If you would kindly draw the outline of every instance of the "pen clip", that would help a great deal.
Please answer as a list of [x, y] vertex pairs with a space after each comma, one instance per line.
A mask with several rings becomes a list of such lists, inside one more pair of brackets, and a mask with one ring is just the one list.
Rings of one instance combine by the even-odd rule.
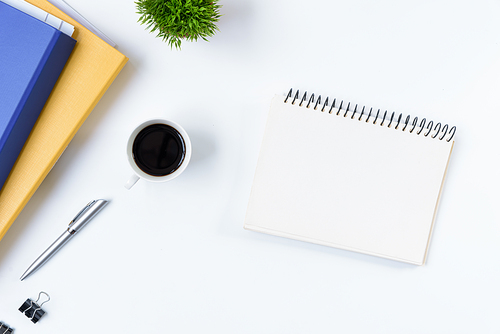
[[73, 225], [79, 218], [82, 214], [88, 210], [89, 208], [95, 204], [96, 200], [94, 200], [90, 202], [72, 219], [72, 220], [69, 224], [69, 226]]

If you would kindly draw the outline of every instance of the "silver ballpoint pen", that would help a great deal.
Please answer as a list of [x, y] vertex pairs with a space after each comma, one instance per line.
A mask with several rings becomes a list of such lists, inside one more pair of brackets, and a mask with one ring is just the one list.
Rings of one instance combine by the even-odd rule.
[[42, 266], [60, 249], [79, 231], [109, 202], [102, 199], [97, 200], [94, 200], [87, 204], [73, 219], [70, 223], [66, 231], [39, 256], [23, 274], [20, 279], [23, 280], [32, 274]]

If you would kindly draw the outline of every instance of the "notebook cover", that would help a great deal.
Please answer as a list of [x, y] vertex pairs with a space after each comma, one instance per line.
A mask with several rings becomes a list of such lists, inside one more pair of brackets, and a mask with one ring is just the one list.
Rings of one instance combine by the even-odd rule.
[[0, 1], [0, 61], [1, 67], [0, 78], [0, 189], [1, 189], [42, 109], [72, 51], [76, 41], [57, 29], [5, 3]]
[[421, 132], [419, 127], [410, 133], [411, 123], [404, 132], [402, 124], [396, 129], [396, 120], [373, 123], [374, 115], [366, 122], [366, 115], [361, 119], [343, 110], [337, 116], [335, 107], [331, 113], [303, 105], [284, 103], [285, 96], [275, 96], [270, 109], [248, 206], [244, 227], [251, 230], [377, 256], [419, 265], [425, 262], [434, 222], [447, 168], [454, 141], [447, 141], [441, 133], [436, 137], [426, 129]]
[[73, 36], [77, 41], [73, 51], [54, 88], [11, 172], [0, 193], [0, 240], [34, 193], [90, 113], [128, 60], [124, 55], [96, 36], [77, 22], [45, 0], [29, 0], [28, 2], [75, 26], [75, 32]]

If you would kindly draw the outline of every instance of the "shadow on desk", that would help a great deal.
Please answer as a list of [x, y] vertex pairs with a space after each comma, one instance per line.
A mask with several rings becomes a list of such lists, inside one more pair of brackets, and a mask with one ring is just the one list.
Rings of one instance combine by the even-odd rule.
[[287, 239], [279, 236], [267, 235], [257, 232], [246, 230], [244, 232], [247, 237], [257, 244], [271, 242], [284, 248], [293, 248], [303, 252], [316, 253], [324, 258], [323, 256], [326, 255], [332, 258], [332, 264], [336, 262], [339, 258], [343, 259], [347, 259], [355, 264], [361, 262], [368, 264], [390, 268], [397, 270], [417, 270], [426, 266], [421, 266], [397, 261], [393, 260], [347, 250], [310, 243], [302, 241]]

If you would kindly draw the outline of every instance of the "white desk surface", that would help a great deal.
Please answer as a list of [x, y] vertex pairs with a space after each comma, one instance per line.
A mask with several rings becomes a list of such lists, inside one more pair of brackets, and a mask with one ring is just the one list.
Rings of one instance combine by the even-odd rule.
[[[461, 1], [374, 1], [222, 0], [220, 32], [208, 42], [184, 43], [181, 51], [173, 50], [139, 24], [134, 1], [110, 0], [66, 0], [72, 6], [116, 42], [129, 61], [0, 244], [0, 318], [21, 333], [398, 333], [500, 333], [500, 218], [498, 213], [500, 164], [497, 133], [500, 122], [500, 4], [499, 0]], [[426, 265], [421, 267], [247, 231], [242, 226], [269, 104], [275, 93], [283, 94], [293, 88], [456, 125], [458, 130]], [[141, 181], [129, 192], [122, 186], [132, 172], [124, 155], [128, 134], [143, 120], [159, 116], [179, 122], [192, 137], [193, 159], [183, 175], [168, 183], [157, 184]], [[86, 228], [33, 276], [22, 282], [18, 279], [27, 267], [64, 229], [71, 218], [89, 199], [104, 198], [113, 201]], [[53, 300], [43, 306], [48, 314], [35, 326], [17, 310], [27, 297], [36, 297], [40, 290], [48, 292]], [[411, 174], [400, 185], [411, 186]]]

